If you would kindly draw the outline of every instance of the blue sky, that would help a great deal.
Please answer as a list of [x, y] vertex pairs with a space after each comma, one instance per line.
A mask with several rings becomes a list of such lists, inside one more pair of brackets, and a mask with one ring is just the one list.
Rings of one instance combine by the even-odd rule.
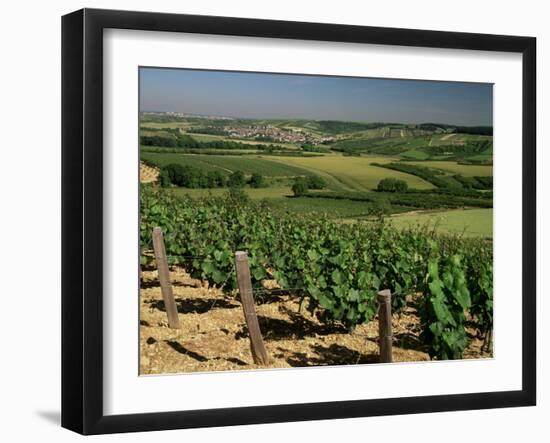
[[140, 68], [140, 111], [171, 111], [198, 114], [253, 118], [290, 118], [343, 120], [352, 121], [414, 123], [431, 122], [461, 125], [492, 125], [493, 92], [490, 84], [337, 77], [196, 70], [152, 68]]

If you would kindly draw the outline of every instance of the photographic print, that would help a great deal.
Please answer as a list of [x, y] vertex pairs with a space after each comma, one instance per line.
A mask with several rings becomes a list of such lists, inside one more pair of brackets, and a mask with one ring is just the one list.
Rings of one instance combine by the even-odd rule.
[[493, 358], [493, 84], [479, 83], [140, 67], [139, 72], [140, 222], [140, 375], [470, 359]]

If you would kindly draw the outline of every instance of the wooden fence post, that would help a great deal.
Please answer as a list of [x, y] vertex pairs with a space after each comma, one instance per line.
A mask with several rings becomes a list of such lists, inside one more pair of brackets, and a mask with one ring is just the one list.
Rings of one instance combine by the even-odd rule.
[[245, 318], [249, 333], [250, 339], [252, 356], [255, 363], [265, 365], [269, 363], [269, 359], [264, 344], [256, 313], [252, 291], [252, 287], [247, 252], [237, 251], [235, 254], [235, 259], [236, 273], [240, 296]]
[[393, 361], [392, 350], [392, 339], [393, 341], [392, 326], [391, 299], [391, 291], [386, 289], [379, 292], [377, 297], [379, 305], [378, 313], [379, 333], [380, 363], [390, 363]]
[[153, 243], [155, 258], [157, 266], [162, 295], [168, 319], [169, 328], [179, 329], [180, 327], [177, 308], [173, 294], [170, 278], [168, 264], [163, 236], [161, 229], [158, 227], [153, 228]]

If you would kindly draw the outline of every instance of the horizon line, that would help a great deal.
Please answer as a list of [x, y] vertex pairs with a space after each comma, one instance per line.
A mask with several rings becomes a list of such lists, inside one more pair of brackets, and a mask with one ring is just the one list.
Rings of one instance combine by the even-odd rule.
[[355, 120], [323, 119], [302, 118], [290, 117], [270, 117], [266, 118], [256, 117], [249, 117], [218, 114], [198, 114], [182, 111], [169, 111], [147, 110], [139, 110], [139, 113], [174, 114], [185, 114], [190, 116], [203, 117], [217, 117], [226, 119], [259, 120], [288, 120], [311, 121], [317, 122], [326, 121], [331, 121], [355, 123], [366, 124], [397, 124], [420, 125], [435, 125], [461, 127], [480, 127], [493, 128], [493, 124], [488, 125], [486, 124], [479, 124], [469, 125], [426, 121], [418, 123], [399, 121], [377, 121]]

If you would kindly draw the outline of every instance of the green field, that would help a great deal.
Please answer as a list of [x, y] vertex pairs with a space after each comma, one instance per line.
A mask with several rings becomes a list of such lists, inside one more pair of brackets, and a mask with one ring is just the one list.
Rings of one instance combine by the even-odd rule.
[[479, 236], [487, 238], [492, 238], [493, 234], [493, 209], [467, 209], [463, 210], [437, 211], [420, 213], [397, 215], [393, 216], [389, 219], [393, 225], [400, 228], [404, 228], [420, 226], [430, 228], [434, 228], [439, 232], [462, 234], [469, 236]]
[[141, 158], [151, 162], [159, 166], [175, 163], [192, 166], [206, 170], [221, 170], [229, 173], [239, 170], [246, 174], [259, 173], [267, 177], [291, 177], [312, 175], [312, 173], [302, 168], [292, 165], [254, 155], [253, 156], [209, 155], [192, 154], [160, 153], [142, 152]]
[[338, 155], [329, 155], [317, 157], [300, 157], [280, 156], [267, 158], [261, 155], [240, 156], [222, 155], [224, 156], [209, 155], [142, 152], [141, 157], [145, 160], [161, 166], [173, 163], [193, 166], [206, 170], [222, 170], [228, 173], [239, 170], [249, 175], [256, 172], [268, 177], [291, 177], [313, 175], [318, 175], [324, 178], [330, 189], [338, 191], [359, 191], [364, 192], [374, 189], [382, 178], [390, 177], [405, 180], [411, 188], [422, 189], [432, 189], [433, 185], [422, 179], [415, 176], [397, 171], [383, 169], [372, 165], [373, 162], [387, 163], [396, 159], [389, 157], [350, 157]]
[[433, 161], [432, 160], [419, 162], [413, 161], [406, 162], [411, 164], [431, 168], [439, 169], [457, 174], [461, 174], [464, 176], [493, 176], [493, 166], [489, 165], [465, 165], [452, 161]]
[[324, 178], [329, 178], [335, 186], [336, 190], [353, 191], [359, 191], [363, 192], [375, 189], [381, 179], [389, 177], [394, 178], [401, 179], [407, 182], [409, 187], [419, 189], [432, 189], [434, 186], [428, 182], [418, 177], [397, 171], [388, 170], [378, 167], [372, 165], [372, 163], [387, 163], [395, 160], [395, 158], [378, 156], [364, 156], [360, 157], [335, 155], [328, 155], [321, 157], [306, 158], [304, 157], [277, 157], [274, 161], [289, 165], [298, 166], [321, 176]]
[[453, 133], [449, 134], [441, 134], [433, 135], [430, 139], [429, 146], [452, 145], [457, 145], [464, 144], [467, 142], [471, 142], [487, 140], [492, 140], [491, 136], [478, 135], [472, 134]]
[[[242, 155], [210, 155], [167, 153], [142, 152], [141, 157], [145, 160], [161, 166], [173, 163], [192, 166], [207, 170], [220, 170], [230, 173], [239, 169], [249, 175], [255, 172], [268, 177], [288, 177], [305, 176], [315, 174], [325, 179], [329, 189], [337, 191], [355, 191], [364, 192], [375, 189], [380, 180], [388, 177], [401, 179], [407, 182], [410, 188], [421, 189], [433, 189], [434, 185], [416, 176], [398, 171], [385, 169], [372, 165], [372, 163], [389, 163], [396, 160], [396, 157], [380, 156], [344, 156], [335, 154], [315, 157], [301, 157], [279, 156], [268, 157], [260, 154]], [[459, 173], [465, 176], [492, 176], [493, 168], [487, 165], [464, 165], [448, 161], [406, 161], [410, 164], [437, 169], [451, 173]]]
[[229, 141], [236, 142], [244, 144], [256, 145], [260, 144], [267, 145], [271, 145], [286, 149], [298, 150], [298, 146], [296, 144], [275, 142], [269, 142], [258, 140], [250, 140], [239, 138], [229, 137], [221, 135], [216, 135], [193, 133], [186, 133], [194, 139], [200, 142], [219, 141]]
[[[405, 159], [418, 160], [434, 159], [436, 157], [446, 158], [455, 160], [460, 159], [468, 159], [477, 155], [484, 154], [479, 158], [473, 158], [474, 161], [480, 161], [490, 163], [492, 158], [492, 147], [482, 153], [477, 150], [476, 145], [483, 142], [492, 142], [492, 136], [487, 136], [470, 134], [439, 132], [426, 133], [425, 131], [403, 128], [402, 129], [386, 127], [357, 132], [341, 137], [331, 145], [332, 149], [345, 152], [360, 153], [368, 153], [372, 155], [398, 155]], [[439, 151], [437, 147], [445, 147]]]
[[202, 134], [192, 133], [187, 134], [189, 135], [194, 139], [201, 142], [206, 142], [213, 141], [224, 140], [227, 138], [225, 137], [220, 135]]
[[[265, 200], [271, 207], [285, 211], [301, 213], [318, 212], [343, 221], [370, 220], [378, 214], [394, 214], [388, 219], [399, 227], [432, 224], [442, 231], [492, 238], [492, 209], [471, 209], [491, 207], [490, 180], [478, 178], [493, 176], [492, 158], [493, 154], [492, 136], [463, 133], [448, 125], [425, 124], [421, 125], [302, 120], [218, 119], [195, 117], [174, 118], [148, 114], [148, 121], [141, 121], [141, 136], [157, 136], [145, 141], [140, 155], [143, 161], [159, 167], [174, 163], [205, 171], [221, 171], [227, 176], [236, 171], [244, 172], [246, 182], [255, 173], [263, 175], [265, 187], [253, 189], [247, 182], [242, 189], [252, 200]], [[198, 198], [227, 195], [228, 188], [200, 189], [168, 187], [166, 192]], [[306, 197], [298, 190], [295, 197], [292, 187], [299, 177], [318, 176], [326, 182], [323, 189], [305, 188]], [[409, 191], [375, 192], [380, 181], [386, 178], [402, 180], [408, 184]], [[227, 132], [239, 127], [247, 129], [247, 138], [235, 138], [216, 134], [220, 131]], [[274, 128], [287, 131], [281, 141], [271, 143], [256, 138], [278, 136]], [[162, 137], [175, 139], [182, 148], [175, 147], [164, 149]], [[278, 146], [274, 152], [247, 146], [257, 144]], [[229, 141], [243, 144], [225, 147], [220, 143], [213, 147], [208, 142]], [[184, 143], [191, 136], [197, 143]], [[382, 167], [389, 163], [395, 163], [391, 168]], [[281, 153], [282, 148], [295, 150]], [[470, 162], [487, 164], [461, 164]], [[196, 183], [189, 186], [206, 185]]]
[[493, 156], [492, 152], [490, 153], [483, 153], [476, 155], [468, 157], [467, 160], [480, 162], [487, 163], [491, 163], [493, 158]]
[[145, 128], [141, 127], [143, 128], [140, 128], [140, 136], [159, 136], [163, 137], [174, 138], [174, 134], [172, 132], [159, 130], [153, 130]]
[[186, 121], [180, 121], [156, 122], [144, 121], [146, 122], [141, 122], [140, 127], [143, 129], [152, 128], [156, 129], [175, 128], [181, 128], [185, 129], [194, 125], [190, 122]]
[[[276, 187], [254, 188], [247, 187], [243, 189], [250, 198], [255, 200], [268, 199], [281, 199], [293, 195], [290, 187]], [[227, 188], [201, 189], [174, 188], [169, 191], [178, 196], [187, 195], [194, 198], [217, 197], [225, 195], [229, 192]]]
[[[364, 202], [345, 200], [339, 200], [324, 198], [315, 198], [315, 199], [303, 197], [298, 198], [292, 197], [293, 193], [289, 187], [278, 187], [254, 188], [246, 187], [242, 190], [253, 200], [265, 200], [271, 207], [288, 212], [305, 213], [309, 212], [322, 213], [332, 218], [338, 218], [363, 217], [369, 214], [369, 205]], [[228, 189], [224, 188], [208, 189], [198, 189], [174, 188], [169, 191], [177, 196], [189, 196], [195, 198], [221, 197], [228, 194]]]
[[411, 149], [413, 150], [405, 151], [399, 155], [405, 159], [422, 160], [429, 158], [428, 154], [422, 151]]
[[[259, 140], [230, 137], [223, 135], [206, 134], [190, 132], [185, 133], [185, 134], [200, 142], [223, 141], [228, 141], [254, 145], [260, 144], [271, 145], [286, 149], [298, 150], [299, 146], [293, 143], [269, 142]], [[140, 135], [147, 136], [155, 136], [174, 137], [173, 133], [166, 131], [159, 131], [159, 129], [172, 129], [177, 128], [184, 129], [189, 129], [190, 126], [182, 123], [143, 123], [140, 128]]]
[[364, 217], [369, 215], [369, 205], [364, 202], [345, 200], [339, 200], [324, 198], [308, 198], [301, 197], [297, 198], [284, 198], [268, 200], [270, 206], [289, 212], [302, 213], [306, 213], [311, 212], [324, 214], [331, 218], [337, 219], [346, 218]]

